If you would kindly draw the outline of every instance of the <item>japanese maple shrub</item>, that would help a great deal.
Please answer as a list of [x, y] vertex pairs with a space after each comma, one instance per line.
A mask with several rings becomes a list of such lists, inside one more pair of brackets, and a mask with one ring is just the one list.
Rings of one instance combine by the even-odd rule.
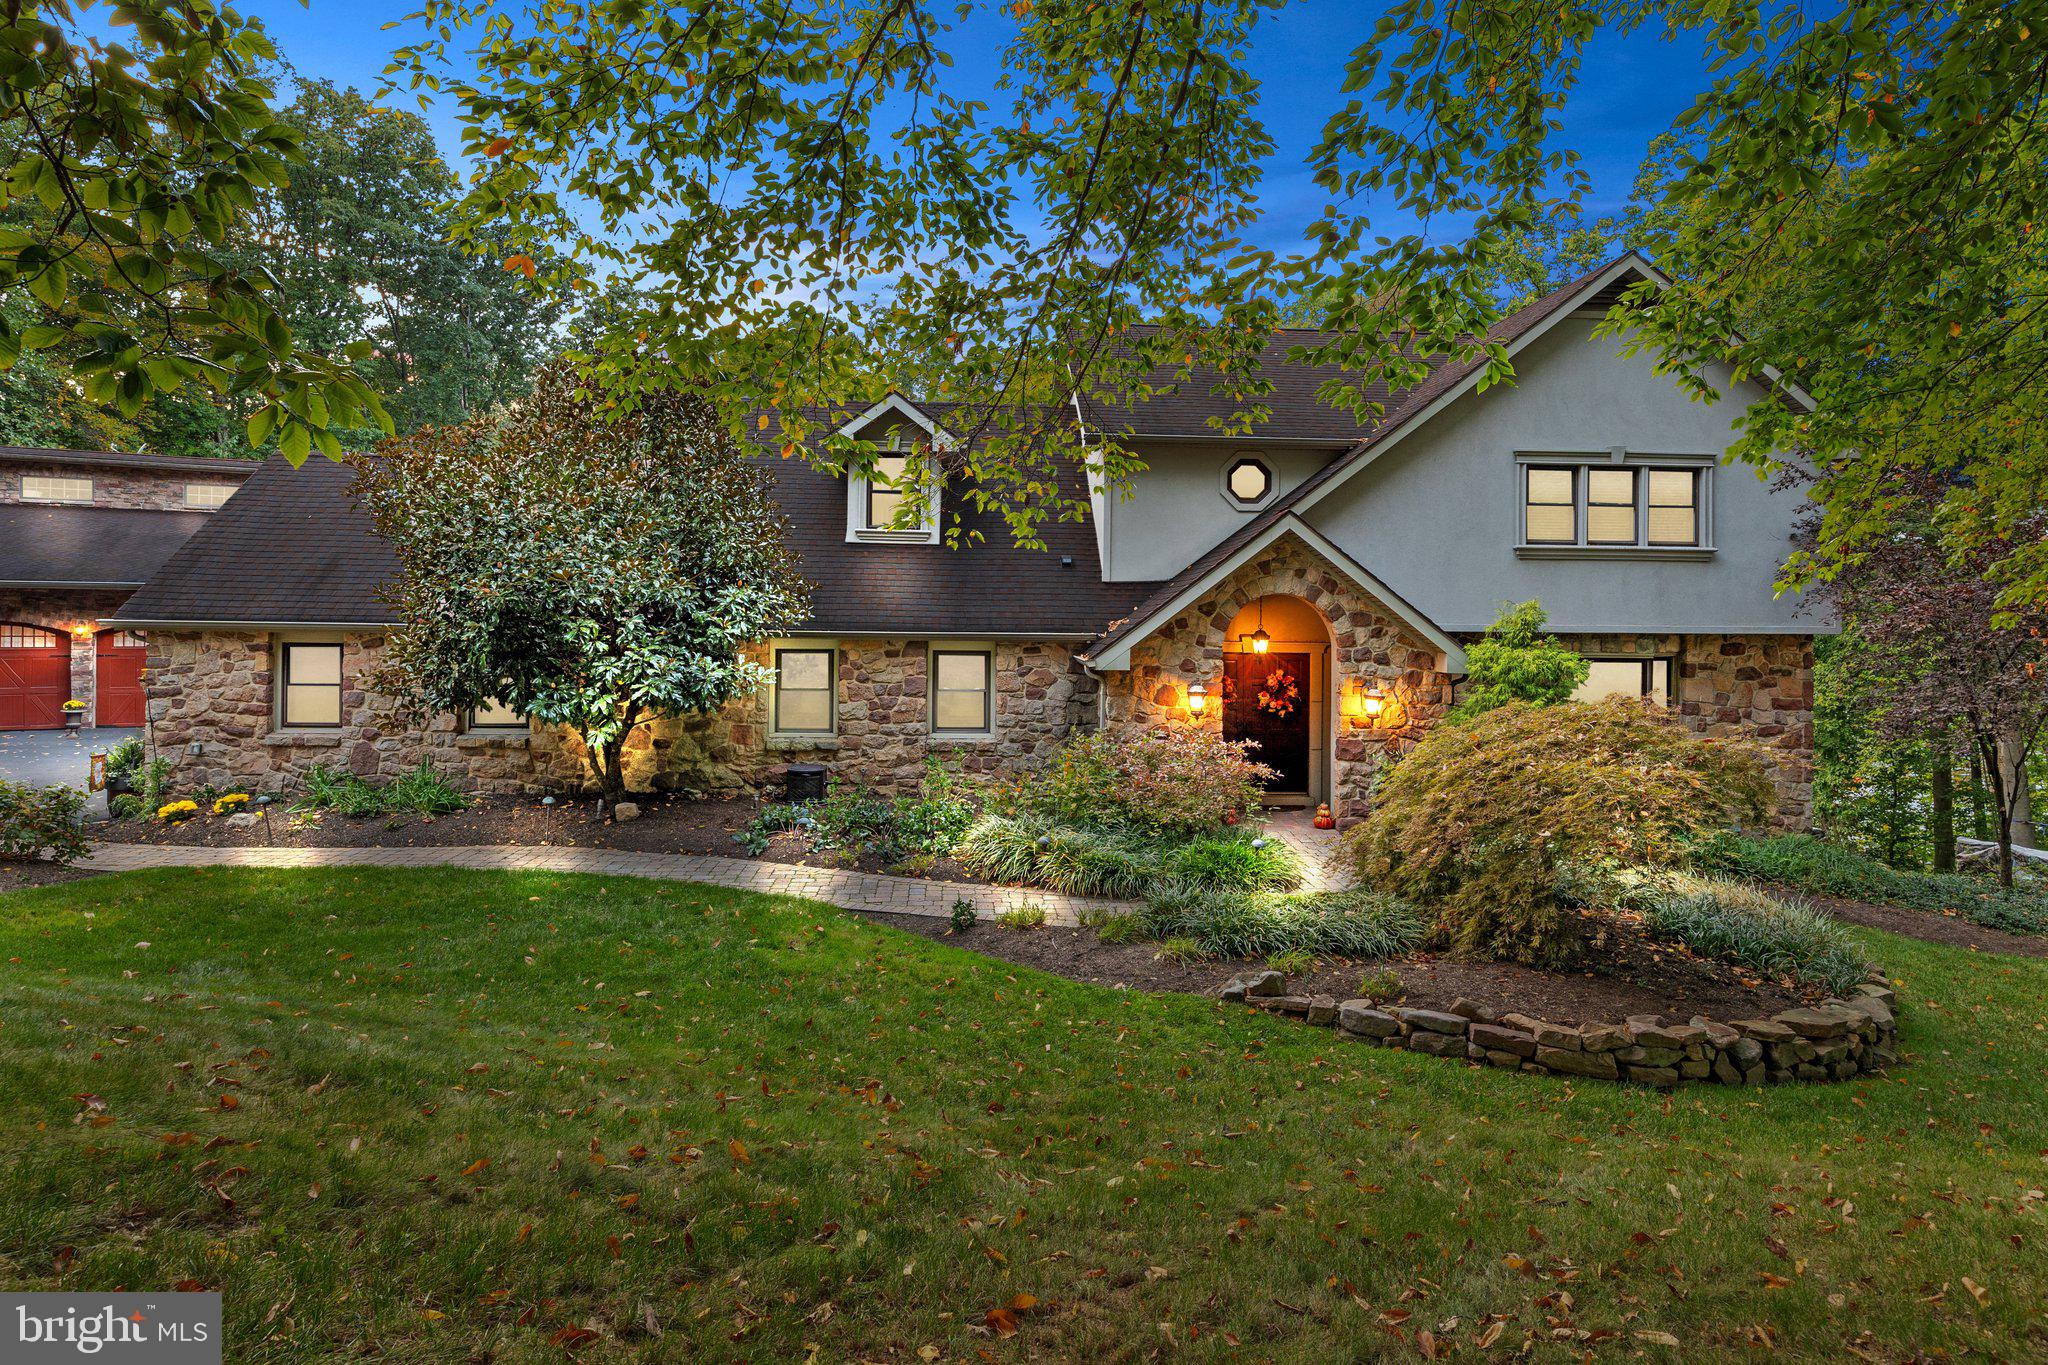
[[1730, 822], [1762, 820], [1775, 800], [1760, 754], [1743, 741], [1697, 738], [1671, 717], [1637, 700], [1545, 707], [1514, 701], [1457, 726], [1439, 726], [1381, 781], [1371, 817], [1346, 837], [1363, 882], [1412, 900], [1434, 915], [1433, 936], [1446, 951], [1542, 966], [1563, 965], [1575, 957], [1577, 916], [1559, 900], [1560, 873], [1569, 864], [1607, 860], [1654, 866], [1678, 861], [1688, 838]]
[[583, 741], [594, 785], [613, 803], [627, 795], [622, 758], [633, 731], [656, 717], [708, 711], [768, 683], [771, 670], [746, 655], [747, 646], [799, 625], [806, 591], [782, 545], [784, 525], [764, 481], [699, 396], [674, 390], [643, 396], [629, 409], [581, 392], [574, 372], [560, 364], [541, 373], [533, 396], [497, 414], [392, 442], [362, 468], [361, 497], [397, 553], [403, 571], [388, 595], [401, 617], [377, 682], [415, 714], [460, 712], [494, 699], [536, 720], [568, 727]]

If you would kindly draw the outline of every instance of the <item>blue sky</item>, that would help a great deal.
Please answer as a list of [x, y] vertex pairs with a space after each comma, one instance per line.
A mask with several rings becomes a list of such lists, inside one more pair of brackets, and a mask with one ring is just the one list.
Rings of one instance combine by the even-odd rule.
[[[1338, 106], [1345, 58], [1370, 32], [1382, 6], [1331, 0], [1298, 0], [1263, 23], [1253, 44], [1253, 66], [1265, 85], [1260, 113], [1279, 144], [1265, 179], [1266, 244], [1284, 249], [1294, 244], [1302, 224], [1322, 203], [1301, 162], [1330, 110]], [[1667, 41], [1653, 30], [1624, 38], [1602, 35], [1587, 52], [1581, 83], [1565, 115], [1562, 138], [1579, 152], [1593, 183], [1586, 207], [1595, 216], [1623, 204], [1648, 145], [1709, 82], [1703, 48], [1687, 37]], [[393, 45], [414, 33], [383, 30], [383, 23], [400, 20], [414, 6], [410, 0], [256, 0], [244, 10], [261, 18], [286, 57], [301, 71], [372, 91]], [[963, 81], [987, 81], [995, 54], [970, 50], [957, 36], [951, 47]], [[452, 116], [446, 108], [426, 111], [451, 158], [457, 146]], [[1376, 230], [1401, 233], [1413, 224], [1389, 218], [1375, 223]]]

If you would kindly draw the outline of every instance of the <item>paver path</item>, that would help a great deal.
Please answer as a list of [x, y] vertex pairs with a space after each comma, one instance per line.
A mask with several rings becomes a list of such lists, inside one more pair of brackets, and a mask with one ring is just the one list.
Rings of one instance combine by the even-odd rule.
[[1278, 838], [1296, 853], [1302, 865], [1304, 878], [1301, 890], [1312, 892], [1344, 889], [1352, 883], [1352, 874], [1343, 855], [1338, 830], [1317, 830], [1313, 825], [1313, 813], [1305, 808], [1268, 812], [1266, 830], [1269, 836]]
[[488, 870], [535, 870], [630, 876], [701, 883], [768, 894], [804, 897], [852, 910], [946, 917], [957, 899], [966, 899], [984, 920], [1009, 909], [1038, 904], [1047, 911], [1047, 924], [1074, 927], [1086, 911], [1112, 912], [1133, 907], [1125, 903], [1065, 895], [1051, 891], [941, 881], [705, 855], [683, 855], [586, 848], [483, 846], [381, 848], [211, 848], [105, 843], [76, 865], [91, 871], [116, 872], [176, 866], [469, 868]]

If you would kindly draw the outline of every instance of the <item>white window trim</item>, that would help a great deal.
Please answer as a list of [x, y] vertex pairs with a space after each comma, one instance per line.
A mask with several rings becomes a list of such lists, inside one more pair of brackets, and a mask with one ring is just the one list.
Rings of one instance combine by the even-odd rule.
[[[947, 640], [933, 640], [927, 644], [927, 730], [934, 742], [986, 742], [997, 738], [996, 700], [997, 652], [993, 642], [982, 640]], [[938, 657], [942, 654], [982, 655], [987, 659], [984, 709], [985, 727], [978, 729], [942, 729], [937, 725]]]
[[[804, 741], [819, 741], [837, 738], [841, 701], [841, 675], [838, 640], [833, 639], [787, 638], [768, 641], [768, 665], [778, 673], [768, 693], [768, 735], [771, 740]], [[825, 730], [784, 730], [779, 727], [779, 696], [780, 692], [779, 657], [783, 652], [821, 652], [829, 655], [830, 728]]]
[[[1633, 452], [1617, 447], [1603, 454], [1580, 452], [1515, 452], [1513, 471], [1514, 554], [1524, 559], [1588, 559], [1678, 561], [1713, 559], [1717, 552], [1714, 537], [1714, 477], [1718, 460], [1712, 455]], [[1570, 469], [1574, 477], [1575, 540], [1571, 542], [1532, 542], [1527, 539], [1527, 479], [1530, 468]], [[1661, 470], [1691, 472], [1695, 477], [1696, 542], [1688, 544], [1656, 544], [1648, 541], [1648, 473]], [[1604, 468], [1623, 468], [1635, 474], [1635, 541], [1627, 543], [1589, 541], [1588, 472]]]
[[[847, 536], [848, 543], [885, 544], [938, 544], [940, 539], [940, 487], [935, 473], [927, 485], [926, 519], [915, 527], [870, 527], [866, 521], [873, 481], [866, 473], [848, 471]], [[899, 395], [892, 394], [838, 428], [834, 435], [851, 438], [887, 417], [899, 419], [882, 449], [894, 453], [907, 453], [911, 448], [902, 441], [902, 427], [907, 424], [925, 432], [931, 451], [935, 454], [953, 445], [953, 439], [913, 405]]]
[[[1221, 496], [1236, 511], [1256, 511], [1269, 505], [1279, 493], [1279, 475], [1271, 459], [1263, 454], [1248, 450], [1232, 450], [1219, 466], [1218, 486]], [[1230, 475], [1238, 465], [1246, 462], [1257, 464], [1267, 475], [1267, 490], [1262, 496], [1253, 500], [1245, 500], [1238, 497], [1230, 487]]]
[[[88, 504], [95, 500], [96, 487], [93, 478], [89, 476], [67, 474], [23, 473], [20, 477], [19, 491], [22, 501], [44, 504]], [[84, 490], [83, 495], [48, 496], [29, 492], [29, 486], [32, 479], [60, 480], [65, 482], [83, 484]]]
[[[343, 636], [323, 633], [275, 634], [272, 647], [272, 720], [275, 731], [291, 733], [335, 733], [347, 728], [346, 696], [349, 689], [346, 667], [346, 644]], [[337, 708], [338, 721], [332, 724], [298, 724], [289, 722], [285, 716], [288, 681], [286, 670], [287, 647], [299, 645], [333, 646], [340, 651]]]

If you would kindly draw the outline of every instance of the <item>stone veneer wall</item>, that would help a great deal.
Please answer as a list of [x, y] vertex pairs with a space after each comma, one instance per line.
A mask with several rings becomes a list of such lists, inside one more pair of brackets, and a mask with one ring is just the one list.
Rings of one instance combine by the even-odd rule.
[[91, 728], [97, 724], [94, 708], [98, 619], [113, 614], [129, 594], [122, 590], [29, 589], [0, 589], [0, 621], [37, 625], [66, 634], [71, 642], [70, 673], [71, 697], [88, 702], [84, 725]]
[[[0, 504], [21, 504], [22, 477], [30, 475], [49, 475], [90, 478], [93, 483], [92, 507], [210, 511], [214, 508], [190, 508], [185, 501], [185, 483], [241, 483], [260, 467], [260, 462], [221, 459], [222, 472], [154, 471], [115, 467], [87, 462], [52, 461], [31, 463], [10, 463], [0, 469]], [[44, 506], [82, 505], [37, 501], [27, 505]]]
[[1672, 704], [1687, 724], [1703, 736], [1748, 738], [1764, 748], [1779, 792], [1778, 825], [1805, 830], [1812, 821], [1814, 663], [1813, 640], [1810, 635], [1564, 635], [1559, 637], [1574, 650], [1591, 657], [1668, 657], [1676, 660]]
[[[458, 785], [485, 795], [583, 790], [589, 783], [580, 742], [561, 729], [464, 732], [453, 716], [439, 716], [423, 727], [408, 723], [393, 700], [360, 685], [381, 664], [385, 637], [376, 633], [344, 632], [344, 725], [332, 730], [280, 730], [274, 723], [273, 640], [262, 632], [152, 632], [148, 683], [152, 734], [157, 750], [174, 762], [176, 784], [275, 790], [291, 788], [314, 763], [325, 763], [374, 779], [392, 779], [427, 759]], [[1096, 687], [1065, 643], [995, 642], [995, 734], [986, 740], [933, 737], [927, 730], [927, 649], [924, 641], [843, 639], [839, 643], [839, 734], [828, 738], [787, 742], [769, 736], [767, 694], [737, 700], [714, 714], [656, 723], [639, 731], [627, 756], [628, 783], [636, 791], [673, 790], [729, 795], [774, 788], [785, 764], [817, 761], [867, 786], [894, 791], [914, 786], [930, 752], [954, 757], [963, 771], [979, 775], [1015, 774], [1041, 762], [1070, 731], [1093, 724]]]
[[[1131, 731], [1167, 724], [1194, 724], [1220, 732], [1223, 723], [1220, 690], [1227, 631], [1245, 605], [1265, 596], [1292, 596], [1310, 605], [1323, 619], [1330, 635], [1329, 669], [1334, 737], [1331, 768], [1332, 808], [1343, 822], [1367, 814], [1374, 773], [1385, 756], [1410, 750], [1452, 703], [1452, 678], [1438, 667], [1438, 650], [1417, 638], [1348, 577], [1291, 535], [1225, 579], [1217, 588], [1132, 649], [1130, 670], [1105, 680], [1104, 724]], [[1343, 698], [1377, 678], [1387, 697], [1380, 720], [1370, 727], [1354, 728], [1344, 713]], [[1187, 688], [1198, 680], [1209, 688], [1213, 701], [1201, 717], [1191, 716], [1186, 704]]]

